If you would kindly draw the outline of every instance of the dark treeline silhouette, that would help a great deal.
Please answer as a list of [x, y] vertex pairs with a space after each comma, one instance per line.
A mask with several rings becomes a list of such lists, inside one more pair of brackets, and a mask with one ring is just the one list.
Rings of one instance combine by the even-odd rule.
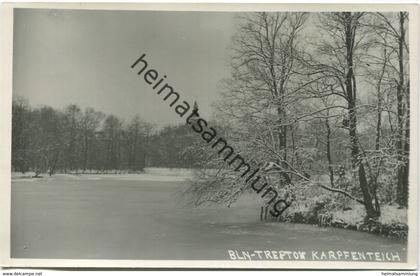
[[146, 166], [167, 167], [195, 167], [196, 161], [183, 150], [190, 143], [193, 138], [189, 129], [183, 125], [166, 127], [158, 132], [152, 124], [143, 121], [137, 116], [126, 122], [113, 115], [108, 115], [90, 108], [83, 109], [73, 104], [68, 106], [63, 110], [59, 110], [46, 106], [32, 108], [25, 99], [16, 96], [13, 100], [12, 113], [12, 170], [24, 173], [29, 171], [35, 172], [35, 176], [45, 173], [53, 174], [57, 172], [70, 173], [102, 173], [141, 172]]

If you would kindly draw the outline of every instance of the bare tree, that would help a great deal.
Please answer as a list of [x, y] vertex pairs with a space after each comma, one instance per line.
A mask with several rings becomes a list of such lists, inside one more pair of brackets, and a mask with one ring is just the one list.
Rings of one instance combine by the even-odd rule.
[[98, 112], [91, 108], [86, 108], [81, 119], [80, 124], [82, 139], [83, 143], [82, 144], [82, 157], [83, 163], [82, 168], [85, 172], [89, 167], [89, 159], [91, 147], [91, 143], [94, 142], [95, 134], [99, 129], [100, 124], [104, 116], [102, 113]]
[[[298, 58], [299, 52], [300, 33], [308, 16], [306, 13], [256, 13], [243, 15], [238, 18], [240, 22], [237, 34], [233, 37], [232, 54], [232, 77], [224, 82], [224, 91], [221, 101], [216, 105], [219, 112], [216, 125], [218, 129], [222, 129], [223, 137], [230, 142], [241, 155], [255, 165], [261, 165], [267, 161], [273, 161], [285, 167], [269, 177], [280, 192], [280, 186], [291, 186], [293, 175], [283, 161], [292, 160], [294, 155], [293, 138], [298, 122], [295, 118], [294, 105], [298, 105], [300, 94], [303, 90], [303, 81], [298, 73], [300, 64]], [[200, 176], [204, 180], [197, 181], [198, 185], [193, 189], [200, 202], [210, 201], [232, 203], [249, 185], [239, 180], [238, 176], [235, 172], [229, 171], [223, 159], [216, 155], [208, 153], [202, 165], [207, 167]], [[206, 152], [201, 146], [201, 152]]]
[[369, 44], [365, 40], [365, 34], [361, 30], [363, 13], [356, 13], [344, 12], [342, 13], [329, 13], [325, 14], [320, 17], [320, 27], [326, 35], [326, 39], [319, 44], [318, 48], [321, 55], [318, 59], [316, 66], [314, 66], [315, 72], [333, 80], [340, 89], [339, 91], [332, 91], [333, 94], [341, 98], [346, 104], [347, 116], [343, 120], [343, 126], [348, 130], [350, 141], [350, 153], [353, 169], [357, 170], [360, 190], [362, 194], [363, 200], [358, 200], [365, 205], [367, 217], [374, 218], [380, 215], [379, 205], [374, 206], [373, 201], [374, 195], [369, 187], [365, 166], [365, 161], [362, 157], [363, 154], [361, 148], [357, 128], [358, 124], [357, 119], [357, 114], [358, 104], [357, 97], [358, 93], [357, 88], [356, 68], [361, 58], [360, 51], [366, 51]]
[[29, 153], [30, 141], [30, 128], [31, 114], [30, 110], [29, 105], [26, 100], [21, 97], [16, 97], [16, 95], [13, 99], [12, 108], [12, 166], [13, 170], [18, 171], [24, 173], [28, 170], [30, 165], [28, 160], [30, 155]]
[[396, 84], [397, 106], [397, 132], [398, 132], [396, 144], [398, 161], [400, 162], [397, 174], [397, 201], [402, 206], [407, 206], [408, 200], [408, 186], [409, 164], [409, 158], [408, 154], [409, 150], [409, 137], [410, 133], [409, 120], [409, 89], [408, 64], [408, 55], [409, 51], [406, 40], [406, 30], [408, 22], [408, 12], [399, 12], [395, 20], [390, 19], [386, 15], [379, 13], [379, 15], [382, 20], [384, 29], [393, 37], [396, 44], [395, 51], [396, 49], [398, 65], [394, 67], [397, 75], [395, 80]]

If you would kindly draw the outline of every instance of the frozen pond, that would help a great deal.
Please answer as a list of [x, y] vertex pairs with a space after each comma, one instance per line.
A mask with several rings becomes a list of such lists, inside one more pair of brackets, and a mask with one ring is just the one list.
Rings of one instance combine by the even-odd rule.
[[251, 195], [247, 195], [231, 207], [209, 207], [191, 208], [179, 202], [177, 192], [185, 183], [181, 173], [176, 181], [162, 181], [163, 178], [131, 175], [107, 175], [57, 176], [52, 178], [32, 179], [13, 179], [12, 184], [12, 192], [11, 253], [13, 258], [149, 259], [229, 260], [228, 250], [248, 251], [257, 250], [332, 250], [398, 252], [403, 259], [407, 248], [405, 243], [365, 233], [347, 230], [295, 224], [273, 223], [264, 223], [259, 221], [259, 204]]

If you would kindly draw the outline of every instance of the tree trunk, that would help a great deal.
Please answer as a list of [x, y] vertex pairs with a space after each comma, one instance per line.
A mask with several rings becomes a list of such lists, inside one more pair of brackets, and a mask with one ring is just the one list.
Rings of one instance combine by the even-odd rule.
[[88, 142], [89, 144], [88, 137], [88, 136], [85, 132], [84, 142], [85, 146], [84, 144], [84, 157], [83, 172], [85, 172], [87, 168], [88, 158], [88, 147], [89, 149]]
[[[278, 138], [279, 142], [278, 147], [279, 152], [283, 154], [283, 160], [286, 160], [287, 156], [287, 136], [286, 130], [287, 132], [286, 126], [281, 126], [284, 116], [283, 111], [281, 107], [278, 107], [277, 110], [279, 118], [278, 123], [279, 121], [278, 134]], [[291, 180], [289, 175], [285, 172], [280, 172], [280, 177], [284, 180], [286, 185], [287, 185], [291, 184]], [[282, 160], [276, 160], [276, 163], [282, 165], [280, 166], [284, 167], [284, 162], [282, 162]]]
[[356, 99], [357, 94], [356, 91], [356, 81], [353, 69], [353, 53], [354, 47], [357, 22], [354, 22], [354, 16], [349, 12], [344, 12], [345, 24], [345, 37], [346, 51], [347, 73], [345, 77], [345, 85], [348, 104], [348, 111], [349, 121], [348, 125], [349, 129], [350, 142], [352, 166], [354, 170], [358, 167], [358, 171], [359, 185], [362, 192], [364, 205], [365, 205], [366, 213], [367, 218], [375, 218], [379, 215], [372, 203], [372, 195], [370, 194], [369, 187], [364, 166], [361, 160], [359, 160], [359, 151], [360, 153], [357, 131]]
[[375, 210], [377, 209], [373, 206], [372, 199], [372, 197], [369, 191], [368, 186], [368, 182], [366, 178], [366, 174], [363, 163], [360, 163], [359, 166], [358, 172], [359, 176], [359, 180], [360, 186], [362, 192], [366, 213], [366, 217], [369, 218], [377, 218], [379, 215], [379, 210]]
[[325, 121], [327, 131], [326, 142], [328, 164], [330, 183], [331, 187], [335, 188], [334, 187], [334, 175], [332, 159], [331, 152], [331, 130], [328, 117]]
[[50, 168], [49, 174], [51, 177], [54, 173], [55, 174], [57, 163], [58, 163], [59, 155], [60, 152], [59, 149], [58, 149], [55, 155], [55, 156], [52, 166]]
[[399, 15], [400, 31], [400, 35], [398, 39], [399, 78], [398, 82], [397, 91], [397, 121], [398, 127], [397, 136], [398, 134], [396, 146], [397, 150], [397, 158], [399, 165], [397, 173], [397, 203], [402, 207], [407, 207], [408, 203], [408, 151], [404, 150], [408, 147], [408, 143], [405, 141], [410, 137], [406, 137], [406, 133], [409, 133], [409, 130], [404, 133], [404, 113], [405, 113], [403, 104], [404, 88], [405, 83], [404, 76], [404, 51], [405, 31], [404, 27], [405, 17], [405, 13], [400, 11]]

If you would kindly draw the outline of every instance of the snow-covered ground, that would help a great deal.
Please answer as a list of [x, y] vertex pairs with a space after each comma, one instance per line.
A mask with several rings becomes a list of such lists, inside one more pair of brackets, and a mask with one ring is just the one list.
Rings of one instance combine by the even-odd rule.
[[193, 170], [189, 169], [182, 169], [176, 168], [172, 169], [166, 168], [157, 168], [151, 167], [145, 169], [143, 173], [124, 173], [112, 174], [114, 173], [106, 174], [91, 174], [87, 173], [79, 174], [66, 174], [58, 173], [51, 176], [47, 174], [41, 174], [42, 178], [32, 178], [36, 174], [33, 172], [28, 172], [24, 174], [17, 172], [12, 172], [12, 181], [21, 181], [30, 182], [50, 180], [71, 179], [79, 179], [96, 180], [117, 178], [119, 180], [128, 180], [151, 181], [161, 181], [182, 182], [187, 181], [191, 179], [193, 174]]

